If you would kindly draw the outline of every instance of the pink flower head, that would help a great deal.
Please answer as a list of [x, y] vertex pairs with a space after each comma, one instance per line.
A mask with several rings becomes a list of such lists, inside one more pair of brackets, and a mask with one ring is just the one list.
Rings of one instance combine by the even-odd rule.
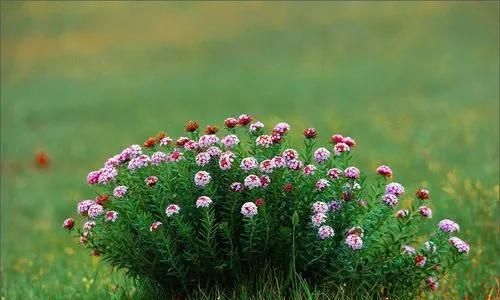
[[329, 151], [325, 148], [318, 148], [314, 153], [314, 157], [315, 161], [319, 164], [323, 163], [328, 160], [328, 159], [330, 156], [330, 151]]
[[256, 143], [257, 145], [262, 147], [265, 148], [269, 148], [273, 143], [273, 139], [272, 141], [271, 136], [267, 135], [262, 135], [258, 137], [257, 136]]
[[243, 184], [242, 184], [239, 182], [234, 182], [230, 185], [230, 189], [234, 192], [242, 192], [244, 188], [243, 189]]
[[183, 153], [177, 150], [174, 150], [169, 156], [168, 161], [173, 162], [178, 162], [183, 159]]
[[361, 237], [355, 234], [351, 234], [346, 237], [345, 244], [353, 250], [358, 250], [362, 248], [363, 246], [363, 242]]
[[105, 185], [114, 180], [118, 174], [118, 172], [115, 168], [111, 167], [105, 167], [107, 168], [103, 168], [100, 170], [101, 174], [100, 174], [98, 179], [98, 183], [102, 184], [106, 184]]
[[228, 170], [232, 167], [232, 163], [234, 160], [234, 154], [230, 152], [226, 152], [226, 153], [221, 154], [219, 161], [219, 166], [221, 170]]
[[228, 128], [235, 128], [238, 124], [238, 120], [235, 119], [235, 118], [229, 117], [231, 118], [227, 118], [224, 122], [225, 127]]
[[84, 223], [83, 228], [84, 231], [90, 231], [96, 226], [96, 222], [94, 221], [88, 221]]
[[420, 215], [424, 218], [432, 218], [432, 211], [429, 207], [425, 206], [421, 206], [420, 208], [419, 206], [419, 211]]
[[340, 201], [332, 200], [334, 201], [329, 202], [328, 205], [332, 212], [337, 212], [341, 210], [343, 206], [342, 202]]
[[79, 202], [77, 206], [77, 211], [80, 215], [85, 216], [89, 215], [88, 214], [88, 211], [91, 206], [95, 204], [95, 201], [93, 200], [84, 200], [80, 202]]
[[167, 217], [170, 217], [174, 215], [175, 214], [179, 214], [180, 208], [178, 205], [174, 204], [169, 204], [166, 209], [166, 213]]
[[128, 165], [128, 169], [133, 172], [134, 171], [137, 169], [143, 168], [150, 164], [150, 158], [146, 155], [144, 154], [142, 154], [130, 160]]
[[349, 152], [350, 151], [350, 147], [346, 144], [342, 142], [341, 142], [334, 145], [334, 154], [337, 156], [345, 152]]
[[241, 169], [245, 171], [246, 172], [248, 172], [258, 167], [258, 160], [253, 157], [247, 157], [242, 160], [240, 164]]
[[451, 220], [447, 219], [444, 219], [439, 222], [438, 226], [441, 231], [447, 233], [451, 233], [458, 232], [459, 230], [459, 225], [455, 222]]
[[159, 180], [157, 176], [150, 176], [148, 177], [144, 180], [144, 181], [147, 186], [151, 187], [155, 186], [158, 182]]
[[214, 134], [210, 134], [208, 135], [202, 135], [199, 139], [198, 144], [200, 148], [207, 148], [219, 142], [219, 138]]
[[272, 160], [273, 162], [274, 168], [283, 168], [287, 166], [286, 160], [282, 157], [278, 156], [274, 156]]
[[318, 236], [319, 234], [320, 239], [324, 240], [325, 239], [330, 238], [334, 236], [334, 231], [332, 227], [326, 225], [322, 225], [324, 226], [319, 227], [318, 232]]
[[161, 138], [159, 143], [161, 147], [162, 146], [168, 146], [172, 141], [173, 140], [169, 137], [163, 137], [165, 138]]
[[287, 133], [290, 129], [290, 125], [286, 123], [282, 122], [283, 123], [279, 123], [273, 128], [275, 129], [273, 130], [282, 135]]
[[292, 149], [290, 148], [283, 151], [282, 156], [286, 161], [289, 161], [300, 158], [298, 152], [294, 149]]
[[213, 201], [209, 197], [205, 196], [201, 196], [197, 199], [196, 204], [197, 208], [206, 208], [210, 206], [210, 205]]
[[211, 156], [209, 153], [205, 152], [201, 152], [196, 156], [195, 160], [197, 165], [200, 166], [205, 166], [210, 162]]
[[324, 202], [318, 201], [312, 204], [312, 208], [314, 213], [321, 213], [326, 214], [328, 211], [328, 205]]
[[241, 208], [241, 214], [245, 215], [243, 216], [249, 218], [250, 218], [258, 214], [258, 209], [255, 203], [251, 202], [247, 202], [243, 204]]
[[405, 254], [411, 256], [415, 255], [416, 253], [416, 249], [413, 247], [407, 245], [403, 245], [401, 249], [404, 255]]
[[221, 141], [223, 145], [224, 145], [226, 149], [230, 149], [237, 145], [240, 141], [238, 137], [236, 135], [232, 134], [225, 136]]
[[88, 210], [88, 216], [93, 219], [94, 219], [103, 214], [104, 211], [102, 206], [98, 204], [93, 204], [95, 205], [90, 206]]
[[458, 252], [459, 253], [468, 253], [470, 250], [470, 246], [464, 241], [457, 237], [452, 237], [448, 239], [450, 243]]
[[150, 232], [155, 232], [159, 230], [162, 224], [162, 222], [158, 221], [155, 222], [150, 225]]
[[252, 174], [253, 175], [248, 175], [244, 180], [244, 185], [250, 190], [261, 186], [261, 182], [260, 178], [256, 175]]
[[212, 157], [219, 157], [222, 153], [221, 149], [219, 147], [215, 146], [211, 146], [205, 151]]
[[105, 217], [105, 221], [108, 222], [114, 222], [116, 221], [118, 217], [118, 213], [115, 211], [108, 211], [107, 213], [106, 211]]
[[117, 155], [115, 156], [110, 158], [105, 162], [104, 166], [105, 168], [114, 167], [118, 167], [121, 163], [120, 158], [119, 160], [119, 155]]
[[93, 171], [88, 174], [87, 177], [87, 182], [89, 185], [93, 185], [98, 183], [99, 175], [100, 177], [101, 171], [99, 170], [95, 171]]
[[200, 171], [196, 173], [194, 179], [196, 186], [203, 187], [204, 187], [211, 181], [211, 177], [209, 173], [205, 171]]
[[303, 168], [303, 163], [299, 160], [297, 159], [293, 159], [289, 161], [288, 162], [287, 164], [289, 169], [294, 171], [298, 171]]
[[424, 267], [426, 263], [427, 259], [425, 256], [421, 255], [417, 255], [415, 258], [415, 265], [419, 267]]
[[162, 163], [167, 161], [167, 155], [163, 152], [158, 151], [158, 152], [153, 153], [150, 160], [151, 164], [152, 165], [156, 166], [161, 164]]
[[387, 205], [391, 207], [393, 207], [397, 205], [399, 201], [397, 197], [398, 196], [396, 196], [392, 194], [386, 194], [382, 196], [382, 201]]
[[326, 222], [327, 216], [326, 214], [322, 213], [315, 213], [311, 218], [312, 224], [316, 227], [318, 227], [322, 225], [322, 224]]
[[270, 177], [266, 175], [262, 175], [260, 178], [260, 185], [262, 188], [266, 188], [268, 185], [269, 187], [269, 185], [271, 181]]
[[380, 165], [376, 170], [376, 172], [380, 175], [385, 177], [392, 178], [393, 174], [391, 168], [385, 165]]
[[116, 198], [121, 198], [127, 193], [128, 189], [126, 186], [117, 186], [113, 191], [113, 196]]
[[343, 173], [342, 170], [341, 170], [337, 168], [332, 168], [328, 170], [327, 175], [330, 178], [334, 180], [339, 178]]
[[266, 173], [272, 173], [274, 168], [274, 164], [273, 160], [267, 159], [261, 162], [259, 167], [261, 171], [261, 172]]
[[350, 179], [359, 179], [360, 175], [360, 170], [358, 168], [354, 167], [349, 167], [344, 170], [344, 176]]
[[64, 220], [63, 224], [63, 228], [70, 230], [73, 229], [73, 228], [75, 224], [75, 220], [72, 218], [68, 218]]
[[436, 278], [432, 277], [428, 277], [426, 280], [427, 287], [432, 291], [436, 291], [438, 287], [438, 282]]
[[331, 139], [333, 144], [337, 144], [343, 142], [344, 138], [342, 135], [338, 134], [333, 134], [335, 135], [332, 135]]
[[238, 118], [238, 123], [243, 126], [245, 126], [249, 124], [252, 120], [252, 117], [249, 115], [245, 114], [241, 114]]
[[405, 190], [403, 186], [401, 184], [394, 182], [393, 182], [386, 185], [386, 193], [388, 194], [392, 194], [396, 196], [400, 196], [400, 195], [404, 194]]
[[396, 212], [396, 217], [401, 219], [405, 218], [409, 216], [409, 210], [405, 209], [401, 209]]
[[356, 145], [356, 143], [354, 139], [350, 137], [344, 137], [342, 141], [343, 143], [347, 144], [350, 148], [354, 148]]
[[135, 158], [142, 154], [142, 150], [140, 146], [138, 145], [132, 145], [127, 148], [124, 149], [118, 156], [119, 160], [123, 163], [130, 160]]
[[264, 128], [264, 124], [261, 122], [257, 121], [249, 125], [249, 131], [254, 134], [259, 132]]
[[199, 148], [199, 144], [195, 141], [194, 140], [190, 140], [184, 144], [184, 149], [188, 151], [194, 151], [198, 149]]
[[316, 167], [314, 165], [310, 164], [308, 165], [306, 165], [303, 170], [303, 175], [308, 176], [314, 175], [315, 171], [316, 171]]
[[315, 189], [320, 192], [325, 190], [326, 189], [330, 186], [330, 183], [325, 179], [320, 179], [316, 182], [315, 187]]

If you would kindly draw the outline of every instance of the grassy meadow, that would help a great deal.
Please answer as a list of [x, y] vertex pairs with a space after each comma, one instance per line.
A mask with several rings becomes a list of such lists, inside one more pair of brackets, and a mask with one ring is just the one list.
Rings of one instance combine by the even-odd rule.
[[[64, 218], [76, 214], [76, 202], [94, 195], [85, 182], [87, 172], [99, 168], [108, 156], [161, 130], [165, 130], [172, 136], [181, 135], [185, 121], [195, 119], [203, 125], [214, 123], [221, 125], [226, 117], [248, 112], [269, 126], [287, 120], [292, 126], [292, 138], [299, 144], [304, 127], [316, 127], [324, 141], [337, 132], [354, 137], [358, 144], [354, 154], [356, 164], [363, 172], [371, 172], [381, 163], [393, 167], [396, 180], [404, 184], [410, 192], [423, 185], [431, 191], [434, 217], [428, 224], [429, 232], [444, 216], [456, 220], [461, 226], [461, 237], [471, 244], [470, 259], [442, 281], [434, 299], [494, 299], [499, 296], [500, 261], [499, 210], [499, 2], [315, 2], [239, 2], [180, 3], [176, 2], [13, 2], [1, 1], [1, 299], [108, 299], [133, 298], [135, 292], [132, 283], [92, 256], [60, 227]], [[35, 165], [35, 153], [46, 152], [50, 163], [44, 170]]]

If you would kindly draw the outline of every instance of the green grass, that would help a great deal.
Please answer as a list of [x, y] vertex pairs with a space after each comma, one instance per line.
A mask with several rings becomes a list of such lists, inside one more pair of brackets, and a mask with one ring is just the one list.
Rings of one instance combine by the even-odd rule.
[[[1, 1], [1, 259], [2, 298], [7, 299], [115, 299], [136, 293], [129, 282], [93, 258], [60, 228], [62, 220], [75, 212], [75, 202], [93, 194], [84, 182], [87, 172], [100, 166], [102, 161], [128, 144], [138, 143], [160, 130], [167, 130], [172, 136], [179, 135], [186, 120], [195, 119], [203, 123], [221, 123], [225, 117], [245, 112], [256, 116], [268, 125], [284, 119], [292, 124], [294, 141], [299, 141], [302, 129], [312, 126], [317, 127], [323, 140], [336, 131], [355, 137], [359, 144], [355, 152], [356, 164], [367, 172], [382, 163], [391, 165], [398, 180], [412, 190], [423, 185], [431, 190], [435, 215], [428, 230], [445, 216], [456, 220], [462, 227], [461, 236], [471, 244], [470, 260], [443, 281], [437, 299], [471, 297], [478, 299], [497, 296], [500, 266], [497, 256], [500, 246], [498, 235], [499, 163], [499, 2], [325, 3], [103, 3], [26, 3]], [[45, 150], [51, 158], [50, 168], [42, 171], [34, 166], [34, 152]]]

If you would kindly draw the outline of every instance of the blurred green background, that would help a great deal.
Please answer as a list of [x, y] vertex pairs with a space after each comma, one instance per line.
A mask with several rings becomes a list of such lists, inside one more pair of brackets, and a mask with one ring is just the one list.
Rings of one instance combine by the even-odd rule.
[[[249, 112], [269, 126], [283, 120], [292, 124], [292, 138], [299, 143], [303, 128], [315, 126], [324, 142], [336, 131], [357, 139], [356, 164], [368, 173], [384, 162], [393, 168], [396, 180], [406, 185], [409, 192], [423, 185], [431, 189], [434, 218], [428, 227], [429, 232], [442, 217], [451, 217], [463, 227], [460, 236], [471, 243], [470, 260], [443, 281], [436, 299], [481, 299], [498, 296], [499, 254], [499, 6], [499, 2], [307, 2], [238, 2], [181, 3], [171, 2], [14, 2], [1, 1], [1, 263], [2, 299], [110, 299], [119, 297], [119, 292], [134, 293], [125, 280], [81, 247], [60, 228], [64, 218], [75, 214], [76, 201], [94, 196], [84, 180], [88, 171], [99, 168], [108, 156], [161, 130], [175, 136], [181, 134], [185, 120], [194, 119], [204, 124], [221, 123], [227, 117]], [[35, 165], [35, 156], [40, 150], [49, 156], [49, 166], [43, 170]]]

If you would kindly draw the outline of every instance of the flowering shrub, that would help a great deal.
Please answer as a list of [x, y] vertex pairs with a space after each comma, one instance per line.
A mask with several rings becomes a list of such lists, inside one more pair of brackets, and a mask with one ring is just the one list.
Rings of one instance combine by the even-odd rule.
[[287, 123], [278, 123], [271, 132], [265, 133], [263, 124], [246, 115], [235, 118], [227, 118], [224, 123], [226, 134], [218, 136], [219, 128], [210, 125], [200, 137], [199, 125], [192, 121], [186, 124], [187, 136], [175, 140], [162, 133], [145, 141], [143, 146], [133, 145], [107, 160], [102, 168], [88, 173], [87, 182], [98, 193], [97, 198], [79, 201], [76, 211], [82, 218], [82, 226], [74, 229], [75, 219], [65, 219], [63, 227], [76, 232], [82, 245], [90, 249], [94, 255], [100, 255], [114, 267], [126, 270], [129, 275], [166, 295], [182, 294], [189, 295], [193, 289], [221, 288], [230, 290], [253, 273], [269, 270], [285, 275], [291, 288], [297, 280], [304, 280], [314, 287], [333, 282], [337, 287], [352, 286], [369, 291], [378, 296], [411, 297], [425, 290], [433, 291], [438, 288], [439, 279], [470, 250], [468, 244], [455, 236], [460, 226], [450, 219], [441, 220], [423, 244], [415, 241], [423, 236], [417, 228], [432, 218], [429, 190], [419, 189], [412, 197], [407, 195], [404, 185], [392, 181], [393, 173], [389, 166], [382, 165], [372, 172], [365, 173], [350, 164], [352, 151], [357, 148], [355, 139], [336, 134], [331, 137], [331, 146], [316, 147], [318, 134], [314, 128], [304, 130], [305, 148], [299, 152], [286, 142], [290, 127]]

